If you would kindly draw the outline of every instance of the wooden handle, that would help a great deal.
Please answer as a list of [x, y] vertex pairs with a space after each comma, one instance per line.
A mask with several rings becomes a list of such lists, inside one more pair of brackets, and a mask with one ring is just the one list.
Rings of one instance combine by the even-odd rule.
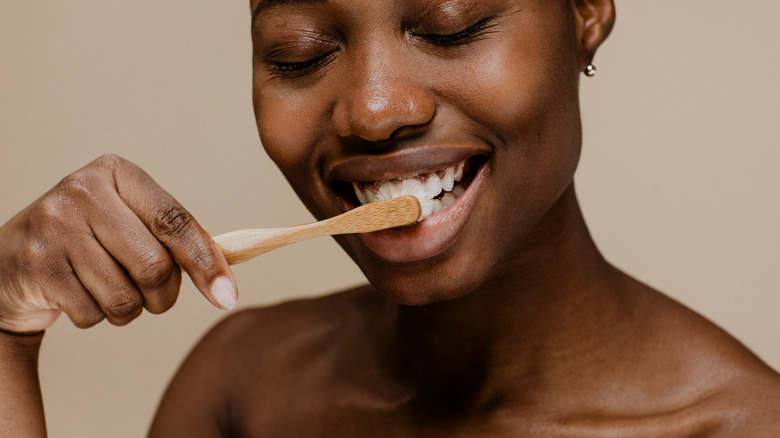
[[419, 202], [414, 196], [405, 196], [364, 205], [332, 218], [318, 222], [287, 228], [238, 230], [213, 237], [219, 245], [229, 264], [237, 264], [251, 259], [259, 255], [288, 244], [319, 236], [370, 232], [414, 224], [420, 218], [421, 210]]
[[391, 228], [411, 225], [416, 223], [419, 219], [421, 214], [421, 207], [418, 199], [413, 196], [404, 196], [367, 204], [326, 220], [329, 225], [329, 235], [360, 233], [366, 233]]

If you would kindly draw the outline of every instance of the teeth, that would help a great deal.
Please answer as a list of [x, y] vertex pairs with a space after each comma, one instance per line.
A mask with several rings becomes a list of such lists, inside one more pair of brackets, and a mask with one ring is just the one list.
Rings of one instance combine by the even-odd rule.
[[465, 191], [465, 190], [462, 186], [458, 185], [453, 188], [452, 192], [456, 199], [462, 195]]
[[429, 198], [433, 198], [439, 195], [442, 191], [442, 180], [432, 173], [427, 179], [424, 184], [424, 193], [425, 197]]
[[432, 214], [438, 213], [440, 211], [444, 208], [441, 201], [439, 200], [431, 200], [432, 208]]
[[[363, 204], [389, 199], [406, 195], [413, 195], [419, 199], [422, 211], [420, 221], [450, 206], [466, 191], [462, 185], [454, 185], [463, 178], [465, 160], [457, 165], [445, 170], [442, 175], [441, 171], [423, 175], [417, 175], [401, 179], [390, 180], [371, 183], [353, 183], [354, 190], [359, 201]], [[441, 195], [441, 199], [433, 199]]]
[[354, 182], [353, 183], [353, 188], [359, 200], [362, 205], [369, 203], [370, 203], [364, 191], [359, 187], [358, 183]]
[[447, 192], [452, 191], [454, 184], [454, 168], [448, 168], [445, 173], [444, 177], [442, 179], [442, 189]]
[[454, 181], [459, 182], [462, 178], [465, 165], [465, 161], [460, 163], [459, 163], [453, 177], [454, 177]]
[[423, 198], [418, 198], [420, 201], [421, 211], [420, 220], [429, 217], [437, 212], [442, 208], [439, 201], [433, 199]]
[[453, 194], [448, 192], [444, 194], [441, 200], [442, 205], [446, 208], [450, 206], [455, 202], [455, 198]]

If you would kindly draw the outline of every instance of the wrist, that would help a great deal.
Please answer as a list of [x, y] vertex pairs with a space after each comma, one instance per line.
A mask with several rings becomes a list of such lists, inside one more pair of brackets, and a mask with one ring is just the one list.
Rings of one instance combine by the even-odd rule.
[[28, 333], [18, 333], [1, 330], [0, 335], [0, 431], [0, 435], [5, 436], [46, 437], [46, 431], [42, 400], [38, 375], [38, 355], [44, 332]]
[[25, 338], [29, 338], [38, 336], [42, 336], [45, 332], [45, 330], [25, 332], [17, 332], [9, 330], [3, 329], [5, 328], [0, 327], [0, 334]]
[[29, 332], [13, 332], [0, 328], [0, 353], [6, 357], [13, 356], [30, 360], [37, 362], [38, 353], [45, 331]]

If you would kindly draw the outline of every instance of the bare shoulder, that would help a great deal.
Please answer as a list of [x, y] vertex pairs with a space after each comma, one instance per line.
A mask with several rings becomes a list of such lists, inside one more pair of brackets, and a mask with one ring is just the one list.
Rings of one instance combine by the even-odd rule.
[[660, 417], [681, 419], [681, 423], [697, 423], [708, 432], [696, 436], [725, 436], [774, 437], [780, 435], [780, 375], [732, 336], [704, 317], [662, 294], [652, 291], [643, 307], [646, 311], [644, 343], [648, 346], [645, 358], [658, 373], [658, 377], [650, 380], [659, 399], [668, 394], [667, 414]]
[[715, 328], [713, 336], [717, 343], [705, 350], [703, 365], [711, 370], [701, 373], [712, 377], [712, 387], [707, 389], [711, 396], [700, 405], [706, 413], [717, 420], [711, 436], [716, 437], [748, 436], [753, 437], [777, 437], [780, 433], [780, 375], [739, 342], [719, 328]]
[[282, 355], [291, 350], [300, 351], [301, 348], [324, 348], [320, 341], [339, 342], [332, 335], [364, 323], [371, 314], [380, 313], [388, 308], [388, 303], [372, 293], [368, 285], [320, 297], [294, 300], [267, 307], [250, 308], [234, 313], [215, 326], [207, 336], [214, 336], [220, 338], [220, 343], [227, 343], [235, 348], [235, 354], [247, 359], [261, 356], [266, 358], [270, 355]]
[[712, 433], [712, 437], [722, 437], [745, 436], [760, 438], [772, 438], [780, 435], [780, 380], [776, 373], [757, 369], [751, 372], [747, 370], [737, 373], [734, 380], [730, 384], [723, 387], [722, 392], [713, 397], [711, 412], [720, 415], [721, 420], [718, 427]]
[[[233, 367], [251, 368], [251, 374], [275, 379], [292, 369], [299, 370], [310, 367], [313, 360], [321, 360], [334, 351], [344, 347], [344, 343], [359, 342], [359, 338], [352, 336], [359, 329], [365, 332], [372, 319], [371, 315], [377, 317], [388, 307], [386, 302], [372, 293], [367, 286], [315, 298], [292, 300], [272, 306], [247, 309], [237, 312], [223, 320], [208, 333], [202, 342], [204, 348], [209, 349], [231, 363]], [[237, 375], [246, 375], [246, 370], [236, 369]]]
[[244, 436], [258, 425], [278, 422], [280, 413], [286, 410], [278, 404], [310, 399], [314, 385], [329, 381], [338, 360], [353, 351], [371, 345], [366, 336], [372, 332], [375, 321], [382, 321], [381, 315], [389, 306], [366, 286], [318, 298], [295, 300], [268, 307], [246, 309], [228, 316], [209, 331], [192, 351], [172, 381], [160, 405], [151, 431], [162, 431], [158, 436], [178, 436], [178, 431], [186, 431], [187, 436]]

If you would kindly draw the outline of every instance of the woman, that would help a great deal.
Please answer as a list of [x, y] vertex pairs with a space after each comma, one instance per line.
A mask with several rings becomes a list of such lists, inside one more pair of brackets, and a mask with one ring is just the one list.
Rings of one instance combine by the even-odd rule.
[[[192, 353], [170, 386], [152, 427], [152, 436], [330, 436], [734, 436], [771, 436], [778, 427], [779, 377], [733, 339], [692, 312], [608, 265], [598, 253], [582, 220], [572, 182], [581, 149], [577, 82], [613, 25], [614, 11], [611, 1], [349, 1], [263, 1], [253, 6], [255, 112], [264, 147], [317, 218], [339, 214], [403, 179], [431, 180], [463, 168], [458, 200], [415, 227], [338, 239], [372, 284], [332, 296], [235, 314], [213, 330]], [[105, 317], [115, 324], [126, 324], [143, 310], [162, 313], [174, 303], [181, 266], [211, 302], [225, 309], [235, 304], [235, 281], [212, 241], [184, 209], [138, 168], [117, 157], [103, 157], [70, 177], [3, 227], [3, 323], [4, 390], [3, 411], [23, 431], [41, 430], [34, 365], [41, 334], [62, 309], [78, 326], [91, 326]]]

